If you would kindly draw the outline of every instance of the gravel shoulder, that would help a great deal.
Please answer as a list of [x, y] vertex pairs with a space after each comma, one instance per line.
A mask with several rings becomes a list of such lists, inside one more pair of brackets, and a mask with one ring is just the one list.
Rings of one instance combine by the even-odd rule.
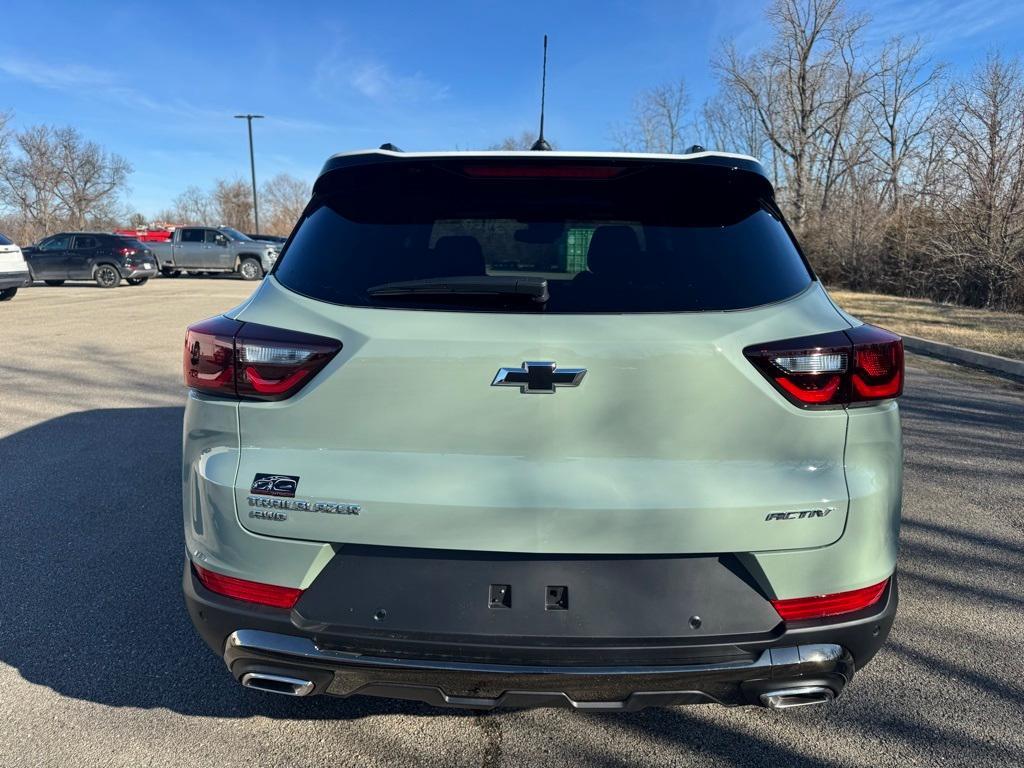
[[830, 294], [843, 309], [862, 320], [899, 333], [1024, 361], [1024, 314], [977, 309], [938, 303], [926, 300], [830, 289]]

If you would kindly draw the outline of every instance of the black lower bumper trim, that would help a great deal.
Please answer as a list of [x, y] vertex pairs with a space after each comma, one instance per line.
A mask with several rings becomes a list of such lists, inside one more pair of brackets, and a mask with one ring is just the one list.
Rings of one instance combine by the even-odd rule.
[[764, 692], [819, 684], [838, 696], [855, 671], [851, 655], [838, 645], [824, 644], [768, 649], [753, 661], [676, 666], [542, 667], [381, 658], [321, 649], [310, 639], [255, 630], [240, 630], [229, 635], [224, 651], [224, 661], [238, 680], [254, 672], [284, 675], [313, 683], [315, 692], [346, 697], [357, 694], [416, 700], [440, 706], [486, 709], [501, 707], [559, 706], [594, 710], [634, 711], [649, 706], [700, 703], [716, 703], [730, 706], [757, 703]]

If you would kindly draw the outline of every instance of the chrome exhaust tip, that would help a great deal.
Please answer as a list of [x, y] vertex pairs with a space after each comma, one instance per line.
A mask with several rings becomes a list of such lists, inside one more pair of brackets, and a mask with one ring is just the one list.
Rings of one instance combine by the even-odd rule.
[[257, 672], [250, 672], [243, 675], [240, 682], [245, 687], [283, 695], [299, 697], [306, 696], [313, 692], [315, 686], [314, 681], [286, 676]]
[[782, 689], [765, 693], [760, 696], [760, 701], [763, 706], [776, 710], [824, 704], [831, 702], [835, 697], [835, 692], [827, 686], [807, 686]]

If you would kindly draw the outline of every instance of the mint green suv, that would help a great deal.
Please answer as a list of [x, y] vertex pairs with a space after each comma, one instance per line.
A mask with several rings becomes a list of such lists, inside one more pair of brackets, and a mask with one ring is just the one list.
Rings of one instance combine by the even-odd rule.
[[675, 156], [561, 152], [411, 153], [381, 150], [334, 156], [324, 165], [309, 203], [273, 270], [244, 305], [190, 327], [184, 344], [185, 412], [183, 466], [186, 603], [198, 631], [243, 686], [292, 696], [373, 694], [466, 708], [558, 705], [599, 711], [711, 702], [784, 708], [829, 702], [875, 654], [889, 632], [897, 607], [896, 559], [901, 500], [901, 433], [897, 402], [904, 381], [902, 340], [841, 312], [816, 278], [780, 214], [763, 167], [750, 157], [708, 152]]

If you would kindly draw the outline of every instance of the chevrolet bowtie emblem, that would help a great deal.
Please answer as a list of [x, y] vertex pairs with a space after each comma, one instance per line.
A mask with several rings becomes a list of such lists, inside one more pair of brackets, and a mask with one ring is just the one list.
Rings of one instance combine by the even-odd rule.
[[500, 368], [492, 382], [492, 386], [512, 386], [519, 387], [522, 394], [554, 393], [557, 387], [575, 387], [580, 385], [587, 371], [583, 368], [558, 368], [554, 362], [535, 362], [527, 361], [519, 368]]

